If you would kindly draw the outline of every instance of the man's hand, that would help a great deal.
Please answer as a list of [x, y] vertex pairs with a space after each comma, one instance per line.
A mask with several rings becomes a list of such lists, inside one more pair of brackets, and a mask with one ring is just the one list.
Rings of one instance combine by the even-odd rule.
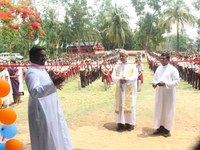
[[126, 81], [125, 77], [121, 77], [123, 78], [120, 78], [120, 83], [122, 84], [126, 83]]
[[54, 78], [53, 82], [56, 87], [63, 83], [65, 81], [65, 77], [59, 77], [55, 79]]
[[163, 81], [159, 81], [161, 82], [157, 83], [158, 86], [165, 86], [165, 83]]
[[153, 84], [155, 83], [152, 84], [153, 88], [156, 88], [157, 86], [157, 84]]

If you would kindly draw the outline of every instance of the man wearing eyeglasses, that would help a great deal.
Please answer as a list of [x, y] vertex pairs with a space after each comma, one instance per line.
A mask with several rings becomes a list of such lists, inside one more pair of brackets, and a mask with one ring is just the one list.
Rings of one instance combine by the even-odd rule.
[[154, 122], [154, 128], [156, 129], [153, 135], [155, 135], [167, 137], [171, 135], [170, 132], [174, 124], [175, 110], [176, 89], [176, 87], [180, 81], [179, 77], [179, 73], [178, 71], [173, 65], [169, 64], [170, 58], [169, 54], [167, 53], [162, 53], [159, 59], [161, 63], [161, 64], [156, 70], [154, 77], [152, 86], [154, 87], [156, 91], [155, 95]]

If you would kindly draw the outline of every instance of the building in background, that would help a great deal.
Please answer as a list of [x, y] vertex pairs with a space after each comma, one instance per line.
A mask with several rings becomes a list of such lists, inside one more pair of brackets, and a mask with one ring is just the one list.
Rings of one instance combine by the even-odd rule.
[[67, 53], [70, 54], [82, 53], [83, 54], [90, 53], [95, 54], [104, 53], [104, 47], [101, 43], [95, 42], [80, 42], [80, 45], [78, 45], [78, 42], [74, 42], [70, 44], [67, 49]]

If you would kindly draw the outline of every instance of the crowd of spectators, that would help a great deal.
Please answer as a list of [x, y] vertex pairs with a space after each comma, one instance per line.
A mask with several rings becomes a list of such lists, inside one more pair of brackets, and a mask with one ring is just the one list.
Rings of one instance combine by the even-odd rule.
[[[118, 62], [118, 57], [117, 52], [112, 52], [107, 54], [102, 55], [86, 54], [75, 54], [64, 56], [54, 57], [48, 58], [48, 59], [45, 65], [48, 72], [52, 71], [59, 74], [60, 73], [64, 74], [66, 79], [65, 81], [66, 83], [76, 78], [79, 78], [79, 88], [84, 88], [100, 78], [102, 82], [106, 82], [108, 84], [108, 88], [111, 84], [112, 80], [111, 76], [114, 65]], [[2, 98], [3, 102], [3, 107], [8, 107], [16, 105], [20, 103], [21, 99], [20, 97], [24, 95], [24, 77], [27, 67], [31, 64], [27, 61], [20, 62], [14, 61], [9, 62], [3, 61], [5, 62], [0, 63], [0, 79], [8, 81], [11, 87], [10, 93], [6, 97]], [[191, 51], [189, 52], [170, 52], [170, 63], [174, 65], [178, 69], [180, 76], [182, 80], [192, 85], [193, 88], [200, 90], [200, 51]], [[155, 52], [147, 52], [147, 57], [149, 68], [155, 72], [156, 68], [160, 65], [159, 58], [161, 53]], [[135, 62], [137, 66], [142, 63], [142, 58], [135, 57], [136, 62]], [[143, 83], [143, 75], [142, 80], [139, 78]]]
[[[76, 78], [80, 78], [80, 88], [84, 88], [96, 80], [102, 77], [103, 73], [107, 69], [109, 70], [108, 71], [112, 72], [113, 65], [115, 64], [118, 58], [115, 52], [110, 53], [102, 55], [86, 54], [76, 54], [65, 56], [54, 57], [48, 58], [45, 65], [46, 69], [49, 73], [53, 71], [55, 73], [64, 75], [66, 79], [65, 82], [66, 83]], [[30, 62], [26, 61], [13, 61], [7, 62], [9, 61], [4, 61], [0, 63], [0, 79], [8, 81], [10, 85], [11, 89], [9, 93], [6, 97], [2, 98], [3, 103], [2, 107], [7, 107], [14, 106], [20, 103], [21, 102], [21, 98], [20, 97], [24, 95], [24, 78], [26, 71], [30, 64]]]

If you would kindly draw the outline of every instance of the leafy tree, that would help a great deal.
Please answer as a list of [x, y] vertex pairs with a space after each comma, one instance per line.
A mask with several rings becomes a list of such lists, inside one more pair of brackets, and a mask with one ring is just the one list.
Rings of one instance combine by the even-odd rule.
[[[140, 43], [143, 45], [145, 45], [144, 49], [146, 50], [153, 49], [151, 48], [156, 49], [156, 47], [162, 40], [162, 33], [159, 26], [158, 25], [158, 21], [161, 10], [161, 7], [164, 6], [165, 2], [164, 0], [131, 0], [132, 3], [134, 8], [135, 8], [137, 15], [141, 16], [138, 24], [143, 26], [139, 26], [140, 30], [140, 32], [142, 31], [144, 36], [146, 36], [146, 38], [145, 43]], [[145, 7], [147, 7], [151, 10], [150, 11], [146, 11]], [[143, 31], [143, 27], [145, 26], [145, 31]], [[144, 21], [144, 23], [141, 22]], [[152, 46], [153, 44], [153, 48]]]
[[138, 31], [140, 30], [135, 30], [134, 32], [134, 36], [133, 40], [134, 42], [133, 49], [138, 50], [145, 49], [145, 38], [144, 38], [146, 34], [143, 32]]
[[135, 8], [135, 10], [138, 16], [143, 15], [146, 13], [144, 11], [146, 3], [145, 0], [131, 0], [132, 3], [134, 8]]
[[74, 2], [69, 4], [69, 7], [66, 8], [66, 13], [65, 20], [68, 20], [69, 26], [71, 30], [71, 34], [73, 34], [72, 41], [76, 42], [77, 44], [78, 51], [80, 51], [80, 43], [81, 41], [85, 41], [87, 39], [91, 40], [93, 36], [93, 32], [90, 31], [96, 31], [94, 30], [93, 29], [92, 22], [91, 24], [92, 18], [92, 13], [88, 10], [90, 9], [87, 5], [87, 1], [85, 0], [74, 0]]
[[107, 33], [108, 38], [112, 44], [113, 43], [115, 44], [119, 47], [117, 48], [124, 48], [125, 40], [125, 33], [129, 31], [128, 20], [128, 15], [124, 12], [122, 8], [118, 8], [115, 4], [115, 8], [113, 10], [112, 9], [108, 15], [107, 13], [106, 19], [105, 21], [107, 26], [104, 31]]
[[[172, 51], [176, 50], [177, 44], [176, 35], [169, 35], [171, 36], [167, 36], [166, 39], [165, 43], [163, 45], [162, 49], [165, 51]], [[191, 39], [187, 36], [189, 35], [184, 34], [181, 34], [180, 37], [180, 49], [181, 51], [185, 51], [188, 50], [190, 45], [189, 46]]]
[[[152, 18], [152, 14], [148, 13], [143, 17], [140, 17], [140, 19], [138, 23], [137, 23], [139, 27], [135, 33], [135, 39], [138, 40], [134, 42], [138, 44], [137, 45], [137, 49], [143, 49], [147, 50], [148, 49], [152, 49], [156, 50], [158, 45], [163, 41], [163, 37], [162, 35], [163, 33], [161, 29], [158, 25], [158, 21], [156, 20], [155, 19], [153, 25], [151, 20]], [[138, 43], [139, 41], [142, 43]], [[140, 47], [141, 46], [143, 47]]]
[[42, 44], [47, 50], [48, 51], [50, 56], [55, 56], [56, 54], [56, 48], [58, 43], [59, 45], [60, 41], [60, 34], [62, 29], [61, 27], [61, 23], [57, 20], [58, 16], [58, 14], [56, 14], [53, 8], [49, 7], [47, 7], [46, 10], [46, 12], [42, 19], [42, 25], [46, 32], [45, 36], [41, 37], [40, 38], [40, 42], [42, 42], [46, 44]]
[[[199, 19], [197, 21], [198, 29], [197, 33], [198, 31], [198, 36], [196, 42], [197, 50], [200, 50], [200, 18], [196, 18]], [[199, 14], [200, 12], [200, 0], [196, 0], [193, 4], [196, 9]]]
[[126, 35], [126, 39], [124, 47], [124, 49], [128, 50], [132, 50], [135, 49], [134, 44], [134, 34], [132, 30], [130, 28], [130, 32], [127, 32]]
[[[39, 14], [35, 8], [33, 6], [31, 2], [28, 2], [21, 0], [17, 3], [13, 3], [12, 1], [2, 0], [0, 0], [0, 27], [1, 25], [0, 33], [1, 45], [4, 49], [8, 50], [12, 43], [12, 47], [20, 52], [25, 53], [28, 48], [29, 50], [29, 44], [34, 41], [35, 35], [35, 34], [40, 33], [38, 34], [44, 35], [44, 32], [41, 27], [40, 22], [40, 18]], [[22, 42], [25, 42], [23, 41], [27, 41], [27, 44]], [[21, 42], [24, 44], [20, 44]]]
[[102, 42], [106, 50], [107, 49], [113, 49], [114, 47], [114, 46], [109, 40], [107, 36], [107, 33], [105, 32], [104, 31], [107, 26], [108, 26], [107, 22], [105, 22], [105, 17], [106, 19], [107, 14], [109, 14], [111, 10], [115, 9], [114, 8], [110, 0], [101, 0], [100, 3], [96, 3], [96, 5], [97, 7], [95, 12], [93, 13], [97, 15], [94, 15], [95, 19], [96, 18], [95, 22], [94, 22], [97, 29], [99, 31], [100, 39]]
[[164, 11], [162, 15], [161, 24], [161, 25], [165, 31], [166, 29], [169, 33], [171, 31], [172, 27], [172, 25], [176, 24], [177, 40], [177, 50], [180, 50], [179, 41], [179, 34], [181, 26], [183, 27], [186, 23], [190, 25], [194, 25], [195, 19], [195, 18], [190, 12], [190, 10], [188, 6], [181, 0], [170, 0], [166, 2], [167, 6]]

